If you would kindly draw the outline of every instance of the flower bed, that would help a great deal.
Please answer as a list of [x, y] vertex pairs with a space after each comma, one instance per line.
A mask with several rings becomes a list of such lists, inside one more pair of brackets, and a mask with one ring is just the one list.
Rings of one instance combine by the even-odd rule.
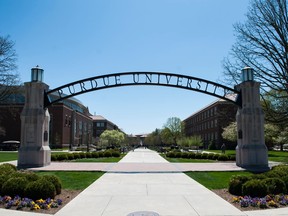
[[288, 195], [268, 195], [266, 196], [261, 198], [257, 197], [252, 198], [251, 196], [246, 196], [242, 197], [242, 196], [233, 197], [232, 199], [232, 203], [237, 203], [243, 208], [252, 207], [264, 209], [269, 208], [277, 208], [283, 206], [283, 207], [288, 205]]
[[49, 198], [45, 200], [41, 199], [34, 201], [32, 199], [26, 198], [21, 198], [20, 196], [16, 196], [13, 198], [9, 196], [0, 196], [0, 205], [3, 205], [6, 209], [10, 209], [13, 207], [17, 210], [21, 210], [25, 209], [36, 210], [43, 209], [47, 210], [53, 208], [58, 208], [61, 204], [62, 206], [62, 200], [60, 199], [51, 199]]

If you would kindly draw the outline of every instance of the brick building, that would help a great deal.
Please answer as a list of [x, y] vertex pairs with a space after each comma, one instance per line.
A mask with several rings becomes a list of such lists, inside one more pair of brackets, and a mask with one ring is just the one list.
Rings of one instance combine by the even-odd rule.
[[105, 118], [103, 116], [99, 115], [95, 115], [91, 116], [93, 123], [93, 138], [96, 138], [96, 141], [98, 141], [101, 134], [106, 130], [119, 130], [118, 126]]
[[[235, 148], [237, 143], [232, 143], [228, 141], [223, 139], [222, 135], [223, 129], [227, 126], [232, 122], [236, 120], [237, 106], [230, 102], [226, 101], [222, 99], [218, 99], [202, 109], [193, 114], [184, 120], [185, 130], [185, 136], [200, 136], [202, 139], [204, 144], [204, 148], [208, 148], [208, 145], [211, 144], [215, 145], [218, 150], [224, 142], [227, 148]], [[233, 94], [231, 97], [235, 97]]]
[[[50, 132], [49, 137], [50, 147], [55, 148], [70, 147], [77, 146], [83, 144], [91, 143], [92, 137], [92, 128], [93, 126], [91, 116], [87, 107], [84, 106], [80, 101], [75, 98], [70, 98], [58, 103], [54, 104], [48, 108], [50, 115]], [[16, 93], [11, 95], [4, 101], [0, 102], [0, 126], [2, 129], [0, 135], [0, 142], [8, 140], [16, 140], [20, 141], [21, 137], [21, 124], [20, 115], [25, 103], [24, 87], [20, 87]]]

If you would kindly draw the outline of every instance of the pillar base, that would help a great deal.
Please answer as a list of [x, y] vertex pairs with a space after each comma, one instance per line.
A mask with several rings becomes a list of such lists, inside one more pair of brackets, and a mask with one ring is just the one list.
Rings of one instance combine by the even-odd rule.
[[50, 165], [51, 161], [51, 151], [49, 146], [44, 146], [40, 147], [34, 146], [26, 146], [24, 147], [20, 147], [18, 151], [18, 162], [17, 167], [18, 169], [22, 169], [38, 167], [42, 167]]
[[270, 169], [268, 165], [268, 153], [267, 148], [265, 144], [259, 145], [247, 144], [245, 145], [237, 146], [236, 149], [237, 160], [236, 161], [236, 165], [252, 172], [265, 172], [269, 170]]

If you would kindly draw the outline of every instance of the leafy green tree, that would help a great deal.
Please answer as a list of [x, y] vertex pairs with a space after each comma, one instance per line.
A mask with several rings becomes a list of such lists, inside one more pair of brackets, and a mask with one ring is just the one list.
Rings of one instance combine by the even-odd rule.
[[160, 135], [161, 139], [165, 144], [171, 146], [169, 145], [177, 144], [174, 141], [172, 132], [171, 131], [169, 128], [164, 128], [163, 130], [162, 128]]
[[[269, 123], [268, 123], [264, 125], [265, 141], [266, 146], [271, 149], [275, 144], [282, 144], [282, 145], [288, 142], [288, 132], [287, 130], [288, 128], [283, 130], [279, 127], [276, 125]], [[234, 142], [237, 141], [237, 127], [236, 122], [231, 122], [228, 126], [223, 129], [222, 137], [226, 140]]]
[[280, 145], [280, 150], [283, 151], [283, 146], [284, 144], [288, 144], [288, 127], [287, 127], [283, 129], [280, 129], [280, 131], [277, 138], [276, 139], [276, 143]]
[[182, 138], [178, 140], [178, 143], [181, 147], [190, 149], [194, 147], [195, 149], [196, 147], [197, 151], [200, 149], [198, 148], [203, 146], [203, 142], [200, 136], [192, 136], [190, 137], [182, 137]]
[[181, 138], [184, 134], [184, 124], [181, 120], [180, 118], [176, 117], [170, 117], [164, 125], [164, 128], [162, 132], [165, 134], [165, 138], [168, 138], [169, 140], [169, 142], [171, 138], [173, 142], [173, 144], [177, 144], [177, 140]]
[[100, 142], [105, 143], [105, 142], [109, 144], [107, 145], [110, 147], [120, 147], [120, 143], [121, 145], [125, 139], [124, 133], [121, 132], [117, 130], [105, 130], [100, 136]]
[[[288, 122], [287, 102], [288, 96], [288, 36], [288, 21], [287, 0], [250, 0], [250, 6], [246, 15], [247, 19], [244, 23], [238, 23], [234, 25], [236, 40], [227, 58], [223, 62], [225, 82], [229, 84], [235, 84], [240, 82], [240, 70], [245, 67], [248, 66], [252, 67], [255, 71], [254, 75], [256, 80], [261, 82], [261, 95], [268, 94], [271, 102], [273, 101], [286, 106], [282, 106], [283, 109], [274, 109], [275, 107], [268, 106], [264, 107], [267, 108], [266, 112], [270, 112], [274, 115], [268, 115], [268, 119], [274, 123], [284, 122]], [[264, 101], [266, 101], [267, 97], [263, 97]], [[282, 92], [287, 94], [279, 95]], [[271, 97], [276, 99], [275, 100], [271, 100]], [[273, 111], [269, 110], [270, 107]]]
[[155, 129], [155, 131], [154, 131], [145, 138], [145, 143], [150, 146], [161, 146], [162, 142], [161, 137], [161, 130], [159, 129]]
[[279, 127], [277, 127], [277, 126], [270, 123], [264, 125], [265, 142], [265, 143], [268, 148], [271, 149], [277, 142], [279, 134], [280, 130], [279, 132]]

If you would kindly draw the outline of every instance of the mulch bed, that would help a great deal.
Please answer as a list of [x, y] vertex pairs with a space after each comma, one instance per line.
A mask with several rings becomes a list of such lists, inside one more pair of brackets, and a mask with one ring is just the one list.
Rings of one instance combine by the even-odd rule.
[[[66, 190], [62, 189], [61, 194], [58, 195], [54, 198], [57, 199], [61, 199], [63, 204], [56, 208], [45, 209], [31, 210], [28, 208], [24, 208], [18, 211], [25, 211], [34, 212], [32, 211], [39, 213], [54, 214], [56, 213], [62, 208], [66, 205], [78, 195], [83, 190]], [[0, 204], [0, 208], [5, 208], [4, 204]], [[16, 210], [16, 207], [14, 206], [9, 209]]]

